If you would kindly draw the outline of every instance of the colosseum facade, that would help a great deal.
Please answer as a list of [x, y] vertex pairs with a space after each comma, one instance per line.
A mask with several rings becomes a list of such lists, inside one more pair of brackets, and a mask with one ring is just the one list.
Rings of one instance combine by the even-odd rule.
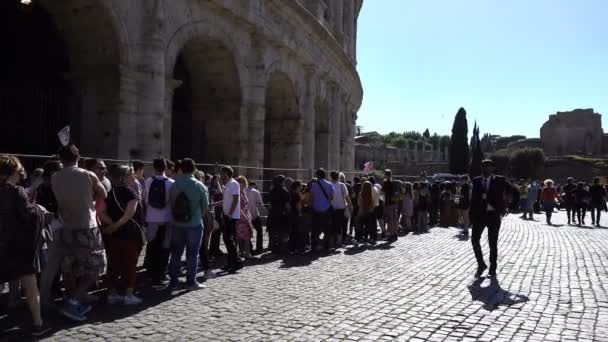
[[0, 139], [0, 152], [50, 154], [58, 148], [56, 131], [67, 124], [71, 125], [74, 141], [80, 145], [83, 154], [108, 158], [149, 160], [160, 155], [175, 158], [191, 156], [198, 161], [273, 168], [325, 168], [351, 170], [354, 165], [354, 138], [356, 114], [362, 100], [362, 87], [356, 68], [357, 19], [363, 0], [36, 0], [4, 0], [0, 6], [0, 14], [4, 46], [0, 67], [5, 75], [0, 82], [0, 118], [3, 127], [14, 127]]

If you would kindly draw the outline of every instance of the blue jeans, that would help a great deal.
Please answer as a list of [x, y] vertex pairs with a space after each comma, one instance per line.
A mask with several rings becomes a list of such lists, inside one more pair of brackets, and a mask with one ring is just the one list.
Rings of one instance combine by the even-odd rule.
[[170, 272], [171, 284], [177, 284], [179, 276], [181, 263], [181, 258], [183, 254], [184, 248], [186, 248], [187, 274], [187, 284], [193, 284], [196, 280], [196, 276], [198, 267], [199, 257], [203, 233], [203, 226], [201, 225], [191, 227], [172, 227], [171, 249]]

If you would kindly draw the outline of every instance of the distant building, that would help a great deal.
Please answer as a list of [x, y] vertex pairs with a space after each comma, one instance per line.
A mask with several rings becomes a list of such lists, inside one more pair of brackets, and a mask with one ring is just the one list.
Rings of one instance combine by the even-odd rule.
[[577, 109], [569, 112], [560, 112], [550, 115], [549, 119], [542, 127], [540, 131], [541, 145], [546, 155], [550, 156], [571, 155], [569, 154], [582, 155], [600, 155], [603, 151], [604, 132], [602, 128], [601, 114], [595, 113], [593, 109]]

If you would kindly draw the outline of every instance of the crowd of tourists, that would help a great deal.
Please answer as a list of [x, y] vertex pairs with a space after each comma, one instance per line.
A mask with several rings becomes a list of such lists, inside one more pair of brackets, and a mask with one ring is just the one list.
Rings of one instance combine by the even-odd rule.
[[520, 200], [519, 207], [522, 213], [521, 219], [533, 220], [534, 214], [544, 211], [546, 218], [546, 224], [552, 225], [551, 219], [554, 211], [562, 209], [566, 211], [568, 225], [575, 224], [573, 225], [584, 226], [586, 217], [588, 211], [590, 213], [592, 226], [600, 227], [601, 211], [608, 211], [607, 203], [608, 185], [602, 184], [600, 178], [595, 177], [591, 184], [583, 181], [575, 182], [574, 177], [569, 177], [564, 185], [559, 185], [550, 179], [543, 181], [530, 181], [520, 180], [517, 185], [520, 193]]
[[[153, 286], [165, 286], [168, 291], [184, 288], [194, 290], [205, 287], [196, 277], [201, 268], [204, 272], [203, 280], [215, 277], [211, 264], [213, 259], [226, 261], [220, 272], [236, 273], [251, 259], [267, 251], [277, 255], [331, 253], [350, 244], [358, 247], [375, 246], [379, 238], [391, 243], [407, 232], [424, 233], [431, 227], [459, 227], [468, 235], [473, 185], [466, 176], [455, 182], [428, 182], [424, 176], [412, 183], [394, 179], [391, 170], [385, 170], [382, 181], [372, 175], [354, 178], [349, 182], [343, 173], [321, 169], [307, 182], [276, 174], [268, 193], [263, 196], [255, 183], [235, 174], [232, 168], [225, 166], [215, 175], [198, 171], [192, 158], [173, 162], [162, 158], [152, 161], [153, 176], [144, 178], [144, 162], [134, 161], [128, 165], [116, 164], [107, 167], [102, 159], [82, 159], [76, 146], [68, 145], [60, 150], [57, 160], [48, 161], [28, 179], [19, 159], [12, 156], [0, 156], [0, 259], [14, 261], [0, 266], [0, 284], [10, 282], [9, 306], [19, 304], [22, 292], [33, 317], [32, 334], [39, 336], [50, 330], [42, 319], [41, 310], [54, 308], [56, 295], [64, 297], [58, 312], [73, 320], [84, 321], [98, 298], [88, 293], [105, 273], [103, 283], [107, 290], [106, 302], [113, 305], [139, 305], [143, 300], [136, 295], [137, 267], [141, 253], [145, 250], [144, 269]], [[541, 189], [537, 182], [520, 182], [519, 202], [524, 216], [531, 218], [540, 201], [549, 221], [555, 203], [566, 207], [569, 219], [584, 223], [585, 209], [592, 209], [592, 220], [599, 225], [600, 207], [605, 210], [606, 190], [597, 180], [588, 188], [571, 180], [563, 187], [555, 187], [549, 179]], [[184, 251], [186, 260], [184, 272], [182, 266]], [[221, 238], [226, 252], [220, 249]], [[179, 283], [183, 273], [186, 281]]]

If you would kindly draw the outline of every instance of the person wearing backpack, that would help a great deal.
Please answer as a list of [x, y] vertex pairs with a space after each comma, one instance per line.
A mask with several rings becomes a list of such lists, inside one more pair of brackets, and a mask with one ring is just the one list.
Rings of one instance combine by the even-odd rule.
[[169, 203], [169, 194], [174, 181], [166, 176], [167, 163], [164, 158], [160, 158], [153, 161], [153, 167], [155, 171], [155, 175], [147, 179], [144, 186], [144, 194], [143, 198], [146, 210], [146, 217], [147, 227], [146, 232], [148, 243], [146, 249], [146, 256], [144, 264], [154, 285], [161, 285], [166, 278], [167, 269], [169, 258], [170, 250], [164, 246], [164, 241], [170, 237], [169, 223], [172, 221], [172, 215]]
[[196, 290], [206, 287], [196, 281], [196, 277], [203, 234], [203, 216], [208, 211], [209, 199], [208, 190], [204, 184], [194, 178], [195, 164], [192, 159], [184, 159], [181, 163], [181, 174], [175, 177], [175, 181], [170, 191], [170, 199], [172, 215], [171, 243], [170, 274], [170, 283], [167, 289], [171, 291], [179, 285], [179, 276], [182, 256], [185, 247], [186, 251], [187, 273], [186, 285], [189, 290]]

